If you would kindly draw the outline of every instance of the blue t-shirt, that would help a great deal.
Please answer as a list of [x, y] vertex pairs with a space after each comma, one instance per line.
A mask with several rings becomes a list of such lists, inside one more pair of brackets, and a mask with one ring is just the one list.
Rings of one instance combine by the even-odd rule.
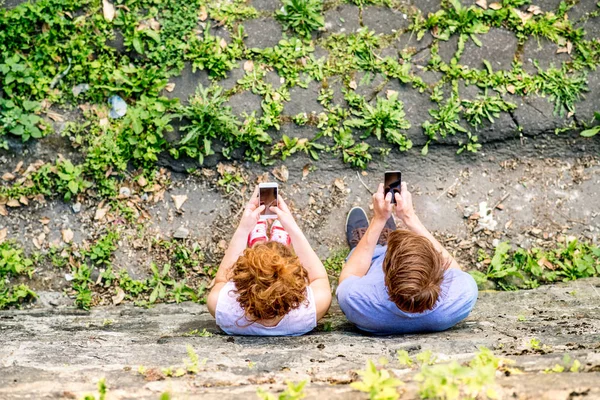
[[448, 329], [467, 317], [474, 306], [477, 299], [478, 291], [475, 281], [469, 274], [457, 269], [449, 269], [445, 271], [441, 287], [440, 295], [433, 309], [420, 313], [407, 313], [402, 311], [390, 300], [384, 279], [384, 273], [382, 267], [387, 247], [378, 245], [375, 250], [369, 271], [364, 277], [351, 276], [345, 279], [338, 287], [336, 293], [339, 305], [349, 321], [353, 323], [362, 330], [377, 334], [405, 334], [409, 333], [442, 331]]

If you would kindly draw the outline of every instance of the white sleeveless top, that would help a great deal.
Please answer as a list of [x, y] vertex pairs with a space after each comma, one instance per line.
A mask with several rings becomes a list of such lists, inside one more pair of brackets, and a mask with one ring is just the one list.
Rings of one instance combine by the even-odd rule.
[[291, 311], [283, 317], [277, 325], [270, 327], [262, 325], [257, 322], [252, 323], [246, 319], [244, 310], [241, 307], [237, 299], [235, 283], [229, 280], [221, 290], [217, 301], [216, 314], [216, 323], [223, 331], [230, 335], [271, 336], [299, 336], [311, 331], [316, 327], [317, 323], [315, 302], [313, 293], [310, 287], [306, 288], [307, 294], [306, 301], [297, 308]]

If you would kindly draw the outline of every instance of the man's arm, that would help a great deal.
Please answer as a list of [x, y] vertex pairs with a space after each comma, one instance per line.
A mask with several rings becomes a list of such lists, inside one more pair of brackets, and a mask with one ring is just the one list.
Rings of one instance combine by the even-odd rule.
[[454, 258], [435, 238], [422, 223], [416, 214], [414, 210], [411, 193], [407, 190], [407, 185], [404, 181], [401, 186], [401, 194], [396, 193], [395, 196], [397, 204], [395, 208], [396, 215], [402, 220], [409, 230], [427, 238], [434, 246], [437, 251], [441, 253], [443, 257], [447, 262], [449, 268], [461, 269], [459, 265]]
[[363, 277], [369, 270], [376, 245], [387, 220], [391, 215], [392, 208], [391, 199], [391, 193], [384, 197], [383, 184], [380, 184], [378, 190], [373, 196], [373, 205], [375, 214], [366, 232], [354, 250], [343, 268], [339, 278], [340, 285], [344, 280], [350, 276]]

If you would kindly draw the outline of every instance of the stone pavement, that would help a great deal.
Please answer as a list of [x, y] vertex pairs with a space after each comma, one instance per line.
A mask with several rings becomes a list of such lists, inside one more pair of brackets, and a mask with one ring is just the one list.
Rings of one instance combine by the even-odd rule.
[[[415, 371], [400, 368], [395, 360], [396, 350], [406, 350], [412, 355], [430, 349], [442, 360], [453, 359], [461, 361], [469, 360], [480, 346], [486, 346], [499, 355], [516, 361], [515, 367], [523, 370], [524, 374], [498, 377], [502, 398], [547, 399], [600, 399], [600, 279], [586, 279], [527, 291], [511, 292], [481, 292], [472, 316], [449, 331], [434, 334], [376, 337], [360, 334], [344, 318], [336, 304], [314, 332], [305, 336], [292, 338], [228, 337], [220, 332], [204, 306], [191, 303], [158, 305], [150, 309], [135, 308], [129, 305], [94, 309], [89, 313], [69, 308], [0, 311], [0, 399], [19, 399], [79, 398], [85, 393], [94, 391], [97, 380], [105, 376], [112, 399], [157, 399], [161, 392], [168, 391], [177, 399], [252, 399], [258, 386], [273, 391], [283, 388], [284, 381], [308, 380], [307, 393], [309, 399], [365, 399], [365, 395], [352, 390], [348, 384], [358, 377], [353, 371], [363, 369], [367, 360], [390, 359], [389, 367], [406, 383], [404, 399], [416, 399], [417, 385], [412, 381]], [[140, 364], [148, 369], [182, 365], [189, 344], [206, 363], [198, 374], [147, 382], [137, 371]], [[560, 362], [566, 353], [583, 364], [579, 373], [542, 374], [544, 370]], [[195, 329], [213, 333], [210, 337], [185, 336]], [[533, 337], [541, 342], [541, 350], [532, 350], [530, 342]]]

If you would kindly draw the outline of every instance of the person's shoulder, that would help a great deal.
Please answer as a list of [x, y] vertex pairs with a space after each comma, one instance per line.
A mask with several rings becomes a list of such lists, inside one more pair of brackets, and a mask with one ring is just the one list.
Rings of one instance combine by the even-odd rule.
[[468, 295], [476, 298], [478, 294], [478, 288], [476, 283], [473, 277], [468, 273], [464, 271], [457, 269], [452, 268], [447, 270], [444, 274], [444, 279], [448, 284], [451, 291], [455, 291], [459, 292], [463, 295], [467, 294]]

